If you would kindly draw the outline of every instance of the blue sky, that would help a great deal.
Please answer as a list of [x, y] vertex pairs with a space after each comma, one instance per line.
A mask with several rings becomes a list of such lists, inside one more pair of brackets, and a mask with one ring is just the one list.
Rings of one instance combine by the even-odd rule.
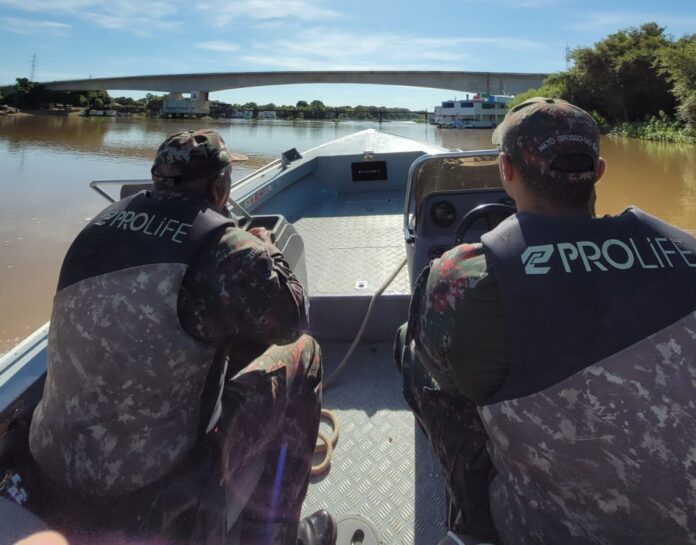
[[[342, 0], [187, 0], [0, 0], [0, 83], [13, 83], [15, 77], [28, 77], [33, 53], [37, 54], [36, 81], [97, 77], [194, 72], [226, 72], [241, 71], [385, 69], [551, 72], [565, 69], [565, 48], [588, 45], [619, 29], [655, 20], [675, 36], [696, 32], [696, 1], [592, 0], [429, 0]], [[427, 109], [455, 95], [454, 91], [365, 85], [297, 85], [246, 89], [213, 93], [210, 98], [224, 101], [293, 104], [300, 100], [320, 99], [329, 105], [366, 104]], [[145, 94], [115, 91], [113, 95], [141, 96]]]

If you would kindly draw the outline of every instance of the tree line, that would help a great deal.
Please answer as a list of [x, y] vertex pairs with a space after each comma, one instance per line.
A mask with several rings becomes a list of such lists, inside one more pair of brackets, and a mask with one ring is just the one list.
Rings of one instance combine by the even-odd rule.
[[683, 125], [696, 132], [696, 33], [675, 39], [666, 33], [664, 28], [653, 22], [622, 30], [612, 34], [590, 47], [580, 47], [571, 51], [569, 55], [573, 64], [568, 70], [548, 76], [539, 89], [533, 89], [517, 96], [508, 106], [512, 107], [533, 96], [545, 96], [565, 99], [592, 113], [600, 125], [674, 118]]
[[[0, 96], [0, 104], [5, 104], [22, 109], [36, 110], [50, 108], [74, 108], [112, 109], [126, 113], [146, 113], [157, 116], [161, 111], [165, 97], [148, 93], [145, 97], [138, 99], [127, 97], [111, 97], [107, 91], [52, 91], [26, 78], [17, 78], [13, 93], [5, 97]], [[257, 104], [256, 102], [248, 102], [244, 104], [229, 104], [218, 101], [210, 101], [211, 115], [219, 117], [231, 117], [234, 111], [250, 111], [253, 118], [257, 118], [260, 111], [274, 111], [279, 119], [301, 119], [330, 120], [342, 118], [369, 120], [386, 118], [396, 120], [408, 120], [424, 116], [422, 112], [413, 112], [404, 108], [389, 108], [373, 106], [328, 106], [319, 100], [306, 101], [300, 100], [294, 105]]]
[[267, 111], [274, 111], [278, 119], [298, 119], [331, 120], [343, 118], [358, 120], [375, 120], [379, 119], [408, 120], [423, 118], [423, 112], [418, 112], [403, 108], [389, 108], [382, 106], [328, 106], [318, 99], [310, 102], [300, 100], [294, 105], [277, 105], [273, 103], [261, 104], [250, 102], [243, 104], [230, 104], [211, 102], [211, 113], [219, 112], [225, 116], [235, 111], [245, 111], [252, 112], [252, 117], [258, 117], [258, 112]]
[[16, 82], [13, 88], [13, 92], [4, 96], [0, 93], [0, 103], [22, 109], [36, 110], [54, 107], [71, 107], [103, 109], [109, 107], [114, 103], [114, 99], [105, 91], [54, 91], [47, 89], [43, 86], [26, 78], [16, 78]]

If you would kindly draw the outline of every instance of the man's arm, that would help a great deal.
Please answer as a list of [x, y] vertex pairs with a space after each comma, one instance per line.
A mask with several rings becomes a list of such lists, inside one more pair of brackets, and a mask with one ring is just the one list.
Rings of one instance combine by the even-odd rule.
[[238, 228], [228, 228], [188, 274], [181, 289], [180, 316], [186, 330], [198, 338], [213, 342], [237, 336], [265, 344], [284, 344], [295, 340], [307, 327], [308, 301], [301, 283], [297, 280], [279, 251], [274, 245]]
[[420, 359], [444, 391], [456, 390], [478, 404], [498, 389], [507, 376], [510, 361], [504, 316], [494, 279], [488, 274], [481, 244], [465, 244], [457, 247], [444, 254], [422, 273], [414, 292], [409, 321], [409, 331], [416, 344]]

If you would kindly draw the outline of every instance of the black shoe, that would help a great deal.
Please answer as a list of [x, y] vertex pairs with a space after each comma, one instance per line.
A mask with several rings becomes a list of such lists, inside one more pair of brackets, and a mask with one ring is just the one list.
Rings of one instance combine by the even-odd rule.
[[297, 539], [297, 545], [336, 545], [337, 527], [336, 522], [332, 515], [325, 510], [321, 510], [303, 519], [299, 522]]

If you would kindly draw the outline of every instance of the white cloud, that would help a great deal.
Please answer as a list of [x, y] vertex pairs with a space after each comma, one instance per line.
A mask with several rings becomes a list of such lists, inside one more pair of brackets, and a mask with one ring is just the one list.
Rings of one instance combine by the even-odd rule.
[[268, 20], [266, 21], [262, 21], [255, 24], [254, 27], [256, 30], [269, 31], [273, 31], [287, 29], [288, 24], [287, 21], [281, 20]]
[[231, 52], [236, 51], [240, 49], [239, 45], [234, 43], [219, 40], [215, 41], [211, 41], [199, 43], [195, 45], [196, 48], [206, 50], [218, 52]]
[[428, 37], [381, 33], [368, 36], [347, 32], [326, 32], [323, 28], [307, 29], [296, 36], [255, 44], [255, 50], [242, 56], [241, 60], [261, 69], [312, 70], [364, 70], [415, 69], [432, 70], [432, 68], [461, 70], [466, 63], [471, 70], [471, 63], [482, 46], [517, 51], [538, 52], [544, 50], [544, 45], [534, 41], [502, 37]]
[[87, 21], [98, 27], [132, 33], [142, 36], [164, 31], [173, 31], [183, 23], [170, 17], [179, 12], [174, 2], [169, 2], [162, 0], [156, 0], [145, 4], [136, 0], [61, 0], [57, 2], [53, 0], [0, 0], [0, 5], [27, 12], [38, 13], [44, 12], [62, 16], [70, 16]]
[[68, 29], [73, 28], [69, 24], [52, 21], [37, 20], [12, 17], [4, 17], [0, 19], [0, 28], [16, 34], [32, 34], [37, 32], [55, 34], [64, 34]]
[[213, 14], [212, 24], [216, 26], [224, 26], [237, 19], [244, 18], [267, 21], [284, 19], [290, 23], [297, 21], [315, 21], [337, 19], [340, 15], [337, 11], [323, 7], [315, 0], [208, 0], [197, 5], [204, 14]]
[[0, 0], [0, 5], [9, 7], [14, 9], [26, 11], [37, 12], [50, 11], [54, 13], [58, 11], [67, 12], [74, 12], [87, 7], [95, 3], [95, 0], [62, 0], [58, 3], [51, 0]]

